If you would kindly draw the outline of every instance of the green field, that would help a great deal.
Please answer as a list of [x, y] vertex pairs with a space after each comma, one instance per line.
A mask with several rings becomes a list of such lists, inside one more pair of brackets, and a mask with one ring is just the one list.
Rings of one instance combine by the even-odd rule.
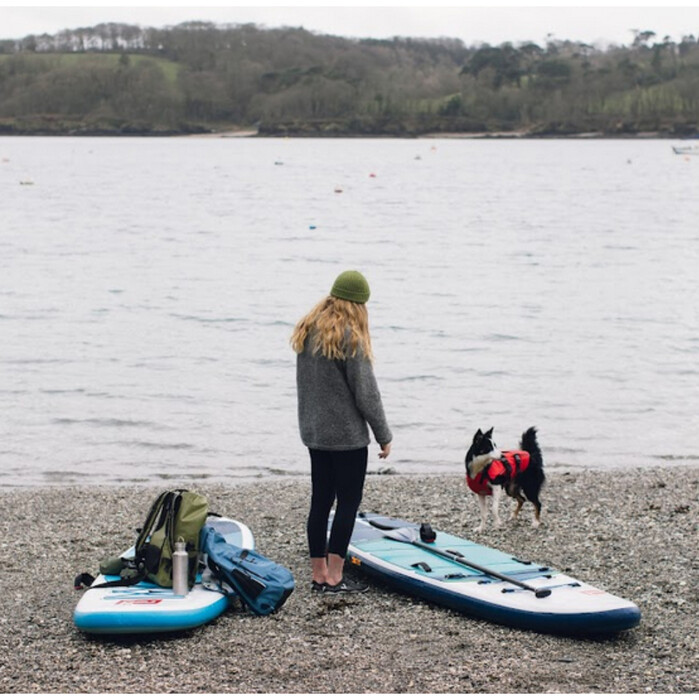
[[[32, 61], [42, 66], [53, 66], [76, 67], [82, 65], [93, 65], [103, 67], [116, 68], [126, 55], [130, 65], [149, 64], [156, 66], [161, 70], [168, 84], [176, 86], [181, 64], [168, 59], [146, 55], [136, 54], [82, 52], [80, 53], [53, 53], [31, 54], [25, 53], [21, 54], [22, 61]], [[0, 65], [5, 62], [16, 60], [18, 58], [11, 54], [0, 54]]]

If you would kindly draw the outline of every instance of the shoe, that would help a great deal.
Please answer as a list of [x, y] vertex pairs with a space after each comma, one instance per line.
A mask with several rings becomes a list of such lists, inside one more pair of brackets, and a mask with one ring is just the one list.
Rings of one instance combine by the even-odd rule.
[[367, 591], [369, 587], [368, 585], [347, 579], [348, 578], [343, 578], [338, 584], [334, 585], [325, 584], [324, 587], [323, 592], [327, 594], [358, 593], [362, 593]]
[[311, 591], [315, 593], [323, 593], [327, 584], [323, 583], [320, 583], [314, 580], [312, 582]]

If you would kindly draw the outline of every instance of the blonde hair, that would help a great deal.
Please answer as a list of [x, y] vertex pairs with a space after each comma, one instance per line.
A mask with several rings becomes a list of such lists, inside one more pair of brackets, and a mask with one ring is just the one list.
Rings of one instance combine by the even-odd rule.
[[319, 352], [325, 357], [332, 360], [347, 360], [347, 349], [350, 357], [355, 357], [360, 350], [371, 363], [373, 358], [366, 305], [334, 297], [329, 295], [311, 309], [311, 311], [298, 322], [290, 339], [291, 346], [296, 353], [301, 353], [304, 349], [307, 337], [313, 332], [313, 345], [311, 350], [314, 355]]

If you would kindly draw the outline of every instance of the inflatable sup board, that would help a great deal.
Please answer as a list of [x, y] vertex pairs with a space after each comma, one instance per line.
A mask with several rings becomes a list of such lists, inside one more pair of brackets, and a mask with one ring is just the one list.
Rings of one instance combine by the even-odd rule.
[[473, 616], [509, 626], [549, 633], [576, 635], [592, 635], [614, 633], [638, 626], [641, 615], [639, 608], [632, 602], [605, 592], [546, 566], [519, 559], [511, 555], [441, 531], [426, 532], [421, 540], [420, 525], [372, 513], [360, 513], [356, 520], [347, 556], [348, 561], [360, 570], [376, 577], [389, 586]]
[[[209, 570], [205, 568], [203, 573], [198, 573], [194, 586], [186, 596], [176, 596], [171, 588], [163, 588], [149, 581], [143, 581], [133, 586], [105, 588], [89, 588], [83, 595], [76, 606], [73, 617], [76, 626], [84, 632], [94, 634], [121, 634], [160, 633], [188, 629], [205, 624], [218, 616], [227, 609], [230, 600], [215, 583], [207, 583]], [[227, 541], [240, 547], [254, 549], [254, 538], [249, 528], [242, 523], [223, 517], [209, 516], [206, 521], [225, 537]], [[92, 585], [120, 578], [116, 576], [99, 575]], [[134, 557], [134, 547], [120, 555], [124, 558]], [[202, 561], [206, 565], [206, 555], [202, 555]]]

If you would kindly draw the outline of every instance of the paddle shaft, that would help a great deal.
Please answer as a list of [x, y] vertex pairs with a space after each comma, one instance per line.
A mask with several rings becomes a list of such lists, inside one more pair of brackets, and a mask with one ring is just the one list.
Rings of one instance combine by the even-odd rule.
[[527, 590], [534, 592], [538, 598], [547, 597], [551, 593], [550, 589], [538, 589], [514, 578], [500, 573], [481, 565], [471, 562], [463, 557], [424, 543], [416, 539], [405, 539], [398, 536], [393, 536], [389, 531], [384, 537], [397, 541], [408, 542], [419, 548], [471, 568], [482, 572], [494, 578], [508, 582]]

